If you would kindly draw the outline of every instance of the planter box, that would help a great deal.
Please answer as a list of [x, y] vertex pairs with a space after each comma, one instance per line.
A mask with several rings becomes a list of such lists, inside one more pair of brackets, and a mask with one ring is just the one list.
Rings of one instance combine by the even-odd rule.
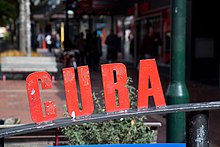
[[138, 147], [186, 147], [186, 144], [110, 144], [108, 145], [89, 145], [73, 146], [68, 146], [71, 147], [122, 147], [120, 146], [125, 147], [135, 147], [133, 146]]
[[150, 127], [150, 129], [155, 131], [155, 136], [152, 142], [153, 143], [157, 143], [158, 129], [158, 128], [162, 126], [163, 125], [159, 122], [147, 122], [143, 124], [146, 125], [148, 127]]

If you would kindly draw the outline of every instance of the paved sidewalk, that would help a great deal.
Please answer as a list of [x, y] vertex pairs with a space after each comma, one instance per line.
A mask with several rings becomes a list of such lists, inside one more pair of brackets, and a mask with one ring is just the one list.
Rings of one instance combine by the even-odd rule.
[[[32, 123], [31, 116], [30, 117], [29, 107], [25, 84], [25, 80], [10, 80], [4, 81], [0, 80], [0, 101], [1, 99], [0, 108], [0, 118], [17, 117], [21, 118], [21, 123]], [[215, 101], [220, 100], [220, 89], [215, 87], [208, 86], [194, 82], [188, 81], [187, 84], [190, 96], [190, 102], [194, 102]], [[60, 80], [53, 83], [53, 88], [48, 90], [42, 90], [41, 95], [42, 101], [55, 100], [56, 102], [58, 118], [62, 118], [64, 110], [63, 106], [65, 105], [65, 95], [63, 82], [64, 81]], [[220, 146], [220, 137], [219, 139], [220, 133], [218, 129], [220, 122], [220, 111], [215, 111], [210, 111], [210, 119], [209, 126], [210, 142], [216, 144], [216, 146]], [[148, 117], [150, 121], [159, 121], [162, 123], [162, 127], [159, 128], [158, 142], [166, 142], [166, 122], [165, 118], [160, 115], [152, 115]], [[91, 72], [91, 79], [92, 87], [93, 91], [98, 91], [102, 89], [102, 84], [100, 72]], [[133, 78], [135, 87], [137, 83], [138, 72], [134, 69], [128, 69], [128, 76]], [[164, 92], [165, 93], [169, 82], [169, 78], [161, 76], [161, 81]]]
[[[1, 79], [0, 84], [0, 101], [1, 99], [0, 108], [0, 118], [17, 117], [21, 119], [21, 123], [32, 123], [32, 122], [29, 109], [28, 99], [26, 89], [26, 84], [24, 80], [12, 80], [2, 81]], [[51, 100], [55, 100], [56, 102], [58, 117], [61, 118], [64, 111], [63, 107], [65, 103], [64, 87], [63, 86], [61, 81], [58, 81], [53, 83], [53, 88], [48, 90], [42, 90], [41, 93], [42, 102]]]

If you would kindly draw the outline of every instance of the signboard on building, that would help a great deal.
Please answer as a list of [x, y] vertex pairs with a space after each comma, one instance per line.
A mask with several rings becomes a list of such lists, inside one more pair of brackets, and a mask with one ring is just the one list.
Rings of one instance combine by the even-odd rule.
[[139, 15], [143, 15], [147, 13], [147, 12], [150, 8], [150, 4], [147, 2], [142, 2], [144, 3], [140, 3], [138, 6], [138, 9]]

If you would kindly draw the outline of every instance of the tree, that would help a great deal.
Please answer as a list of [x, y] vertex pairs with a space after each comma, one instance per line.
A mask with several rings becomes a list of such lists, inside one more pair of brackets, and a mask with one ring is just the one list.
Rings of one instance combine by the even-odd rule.
[[25, 35], [25, 0], [19, 0], [19, 47], [20, 51], [26, 52], [26, 48], [25, 44], [26, 40]]
[[13, 42], [13, 35], [14, 37], [13, 33], [15, 32], [15, 25], [16, 19], [18, 15], [18, 4], [17, 0], [0, 0], [0, 27], [6, 27], [6, 26], [8, 27], [8, 31], [7, 35], [4, 36], [8, 36], [3, 40], [7, 42], [10, 41], [11, 41], [12, 44]]
[[17, 15], [17, 9], [16, 4], [17, 4], [15, 0], [9, 0], [11, 1], [5, 0], [0, 0], [0, 15], [1, 13], [0, 18], [0, 26], [7, 26], [5, 25], [9, 23], [8, 22], [9, 18], [15, 19]]
[[30, 13], [31, 15], [30, 10], [30, 0], [19, 0], [19, 6], [20, 4], [19, 9], [20, 7], [19, 16], [19, 49], [24, 52], [26, 53], [27, 51], [27, 56], [31, 56], [31, 30]]
[[30, 14], [31, 16], [30, 7], [30, 0], [26, 0], [25, 6], [26, 10], [26, 42], [27, 56], [31, 56], [31, 27]]

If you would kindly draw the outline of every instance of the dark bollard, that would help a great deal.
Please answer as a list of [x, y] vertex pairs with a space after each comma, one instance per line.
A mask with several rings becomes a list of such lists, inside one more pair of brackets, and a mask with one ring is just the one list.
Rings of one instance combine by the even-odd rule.
[[4, 138], [0, 138], [0, 147], [4, 147]]
[[187, 121], [186, 140], [186, 146], [189, 147], [209, 147], [208, 132], [208, 115], [209, 111], [199, 111], [197, 112], [191, 112], [187, 114]]

